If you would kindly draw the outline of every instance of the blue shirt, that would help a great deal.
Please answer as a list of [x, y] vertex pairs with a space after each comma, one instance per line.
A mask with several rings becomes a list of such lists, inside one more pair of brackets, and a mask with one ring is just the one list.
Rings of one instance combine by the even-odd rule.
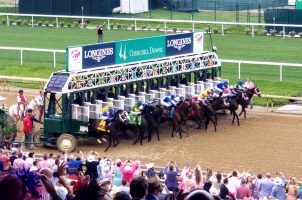
[[71, 168], [75, 168], [80, 169], [82, 165], [82, 161], [80, 160], [72, 160], [68, 163], [68, 167]]
[[224, 90], [224, 84], [225, 86], [224, 82], [220, 82], [222, 83], [219, 83], [215, 86], [218, 88], [222, 90]]
[[272, 191], [271, 196], [272, 196], [279, 200], [285, 200], [286, 198], [286, 196], [284, 190], [283, 185], [275, 185], [272, 189]]
[[299, 190], [297, 194], [297, 199], [302, 199], [302, 190]]
[[269, 179], [265, 178], [267, 179], [263, 179], [260, 183], [259, 188], [260, 192], [259, 194], [259, 198], [263, 198], [264, 197], [268, 198], [271, 194], [273, 186], [273, 181]]
[[179, 170], [177, 166], [176, 169], [177, 170], [170, 171], [170, 168], [169, 170], [167, 165], [164, 171], [165, 175], [166, 173], [166, 178], [165, 183], [168, 188], [175, 187], [179, 186], [178, 185], [178, 182], [176, 178], [177, 175]]

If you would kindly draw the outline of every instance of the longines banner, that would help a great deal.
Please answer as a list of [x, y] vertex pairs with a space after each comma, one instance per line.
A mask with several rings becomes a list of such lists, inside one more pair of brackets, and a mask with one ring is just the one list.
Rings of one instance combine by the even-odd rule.
[[153, 59], [190, 53], [203, 52], [204, 36], [202, 32], [196, 32], [194, 33], [187, 33], [153, 37], [129, 40], [115, 42], [103, 43], [81, 46], [70, 47], [66, 49], [66, 71], [76, 71], [84, 69], [95, 68], [104, 66], [134, 62]]

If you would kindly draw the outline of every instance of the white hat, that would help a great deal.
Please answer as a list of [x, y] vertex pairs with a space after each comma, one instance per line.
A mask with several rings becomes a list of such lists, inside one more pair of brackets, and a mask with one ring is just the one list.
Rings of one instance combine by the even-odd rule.
[[146, 166], [147, 169], [149, 169], [153, 167], [154, 167], [154, 163], [147, 163]]
[[132, 167], [128, 165], [127, 166], [126, 165], [124, 169], [126, 170], [124, 171], [131, 171], [132, 169]]
[[282, 179], [280, 177], [276, 177], [274, 180], [274, 184], [277, 185], [282, 185]]
[[94, 161], [95, 160], [95, 156], [94, 155], [90, 155], [87, 157], [87, 161], [90, 162]]

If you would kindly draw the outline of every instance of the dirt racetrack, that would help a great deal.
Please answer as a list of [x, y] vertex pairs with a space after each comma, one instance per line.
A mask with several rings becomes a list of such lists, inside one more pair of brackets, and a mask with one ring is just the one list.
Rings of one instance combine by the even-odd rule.
[[[139, 145], [131, 145], [134, 139], [128, 140], [121, 140], [121, 144], [117, 147], [109, 149], [108, 153], [103, 153], [106, 143], [91, 145], [79, 145], [78, 149], [86, 153], [90, 151], [98, 151], [101, 156], [106, 156], [114, 159], [119, 158], [124, 159], [129, 158], [133, 160], [139, 159], [144, 163], [153, 162], [157, 165], [164, 165], [170, 160], [174, 160], [182, 167], [189, 162], [193, 166], [200, 163], [204, 171], [207, 168], [211, 168], [215, 171], [219, 171], [228, 172], [234, 169], [249, 171], [254, 174], [270, 172], [274, 175], [278, 171], [284, 172], [286, 176], [294, 176], [301, 180], [302, 176], [302, 117], [297, 115], [293, 115], [270, 113], [258, 108], [252, 111], [248, 110], [247, 120], [241, 119], [241, 126], [232, 125], [229, 116], [219, 116], [218, 123], [218, 131], [214, 132], [212, 124], [208, 131], [189, 129], [189, 137], [184, 136], [182, 140], [177, 137], [171, 138], [169, 124], [161, 125], [160, 130], [160, 135], [161, 139], [158, 143], [154, 135], [150, 144], [145, 141], [143, 146]], [[4, 96], [9, 99], [3, 102], [7, 105], [15, 103], [16, 95], [17, 92], [0, 91], [0, 96]], [[39, 148], [34, 151], [41, 153], [57, 152], [54, 148]], [[39, 92], [37, 91], [28, 91], [27, 98], [31, 94]], [[18, 138], [22, 138], [22, 132], [20, 132]]]

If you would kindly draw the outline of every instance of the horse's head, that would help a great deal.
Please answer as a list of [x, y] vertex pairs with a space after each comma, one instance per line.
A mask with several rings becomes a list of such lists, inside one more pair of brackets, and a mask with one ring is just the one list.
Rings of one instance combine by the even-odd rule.
[[118, 110], [115, 114], [114, 120], [124, 124], [126, 124], [130, 122], [130, 120], [129, 116], [127, 112], [123, 110]]
[[261, 91], [260, 90], [256, 85], [254, 89], [254, 94], [255, 94], [259, 97], [261, 97]]
[[150, 103], [145, 103], [143, 106], [142, 114], [148, 114], [155, 115], [156, 112], [154, 111], [156, 110], [155, 107], [156, 106], [154, 106]]

